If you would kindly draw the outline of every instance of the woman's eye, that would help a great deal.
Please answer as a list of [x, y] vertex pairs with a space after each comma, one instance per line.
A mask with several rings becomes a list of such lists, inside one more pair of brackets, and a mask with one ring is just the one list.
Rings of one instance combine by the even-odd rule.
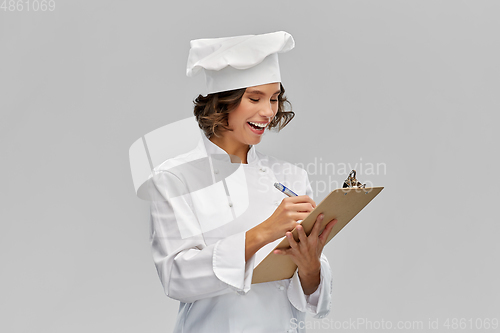
[[249, 98], [250, 100], [254, 102], [258, 102], [260, 100], [258, 99]]
[[276, 103], [274, 102], [278, 102], [278, 100], [276, 99], [271, 99], [271, 102]]

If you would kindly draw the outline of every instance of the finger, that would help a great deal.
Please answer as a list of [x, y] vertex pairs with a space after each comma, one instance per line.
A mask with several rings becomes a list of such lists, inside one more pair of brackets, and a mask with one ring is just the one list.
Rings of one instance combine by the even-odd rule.
[[282, 199], [294, 203], [309, 203], [314, 207], [316, 207], [316, 204], [309, 196], [305, 195], [301, 195], [299, 196], [289, 197]]
[[289, 253], [291, 249], [289, 248], [287, 249], [277, 249], [273, 251], [274, 254], [281, 255], [287, 255], [291, 254]]
[[287, 238], [291, 248], [294, 249], [295, 249], [299, 246], [298, 245], [294, 238], [292, 233], [291, 232], [287, 232], [286, 235]]
[[290, 215], [290, 217], [296, 221], [303, 220], [311, 213], [308, 212], [295, 212]]
[[326, 245], [326, 242], [335, 224], [338, 222], [337, 219], [333, 219], [328, 223], [323, 231], [319, 237], [320, 241], [320, 243], [324, 246], [325, 243]]
[[313, 208], [316, 208], [316, 204], [314, 200], [308, 196], [309, 200], [310, 198], [309, 202], [312, 204]]
[[311, 203], [298, 203], [293, 205], [293, 210], [300, 212], [311, 212], [314, 208]]
[[302, 244], [306, 244], [307, 240], [307, 237], [304, 230], [303, 226], [300, 225], [296, 227], [298, 234], [300, 243]]
[[319, 214], [316, 219], [315, 224], [314, 222], [313, 228], [310, 234], [310, 236], [317, 237], [319, 236], [319, 233], [320, 227], [322, 223], [324, 218], [324, 214]]

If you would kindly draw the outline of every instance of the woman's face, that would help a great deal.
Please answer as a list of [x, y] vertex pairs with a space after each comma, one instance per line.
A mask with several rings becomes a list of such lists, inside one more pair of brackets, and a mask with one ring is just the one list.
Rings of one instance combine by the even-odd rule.
[[253, 145], [258, 144], [265, 129], [277, 113], [278, 107], [278, 96], [280, 92], [280, 83], [276, 82], [247, 88], [238, 107], [229, 113], [228, 118], [228, 125], [233, 131], [228, 131], [224, 133], [232, 139], [247, 145]]

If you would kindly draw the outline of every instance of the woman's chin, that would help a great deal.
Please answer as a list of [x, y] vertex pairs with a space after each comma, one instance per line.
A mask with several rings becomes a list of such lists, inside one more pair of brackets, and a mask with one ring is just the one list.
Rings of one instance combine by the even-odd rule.
[[248, 144], [251, 145], [256, 145], [260, 143], [261, 141], [261, 137], [257, 137], [259, 138], [253, 138], [250, 140], [248, 140]]

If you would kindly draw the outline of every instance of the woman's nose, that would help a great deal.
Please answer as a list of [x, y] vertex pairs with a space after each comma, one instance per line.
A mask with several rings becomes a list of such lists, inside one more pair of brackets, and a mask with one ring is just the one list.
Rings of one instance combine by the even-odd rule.
[[271, 102], [267, 102], [269, 103], [263, 103], [262, 107], [260, 111], [260, 114], [263, 116], [271, 118], [274, 114], [274, 110], [273, 110]]

